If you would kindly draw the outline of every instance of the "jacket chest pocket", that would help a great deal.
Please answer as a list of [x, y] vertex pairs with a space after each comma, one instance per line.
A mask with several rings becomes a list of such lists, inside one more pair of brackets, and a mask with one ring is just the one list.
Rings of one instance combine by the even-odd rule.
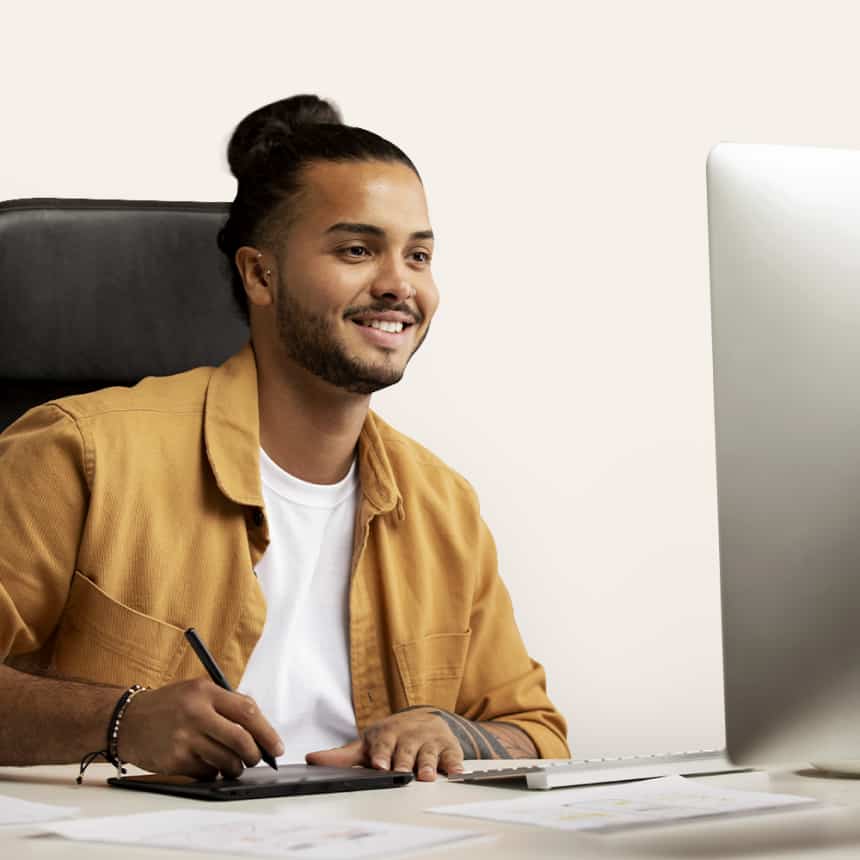
[[430, 705], [454, 712], [462, 680], [471, 633], [471, 631], [459, 634], [434, 634], [412, 641], [396, 644], [394, 650], [398, 670], [408, 705]]
[[140, 612], [112, 598], [87, 577], [75, 571], [67, 603], [58, 628], [55, 642], [52, 670], [63, 677], [113, 685], [126, 686], [137, 683], [149, 686], [161, 686], [172, 678], [185, 649], [184, 633], [180, 628]]

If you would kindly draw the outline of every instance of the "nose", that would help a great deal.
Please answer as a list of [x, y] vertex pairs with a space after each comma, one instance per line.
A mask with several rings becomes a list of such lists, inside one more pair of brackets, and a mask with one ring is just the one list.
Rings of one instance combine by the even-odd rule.
[[411, 283], [407, 272], [395, 261], [378, 271], [371, 287], [371, 293], [375, 299], [386, 299], [397, 302], [403, 302], [415, 296], [415, 290]]

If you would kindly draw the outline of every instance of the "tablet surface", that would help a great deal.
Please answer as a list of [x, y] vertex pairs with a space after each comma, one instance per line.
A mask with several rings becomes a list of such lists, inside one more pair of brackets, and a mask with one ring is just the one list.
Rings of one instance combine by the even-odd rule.
[[114, 787], [217, 801], [375, 789], [402, 786], [412, 781], [414, 774], [361, 768], [340, 768], [299, 764], [280, 765], [277, 772], [264, 765], [246, 769], [238, 779], [195, 780], [191, 777], [156, 774], [139, 775], [108, 779], [108, 783]]

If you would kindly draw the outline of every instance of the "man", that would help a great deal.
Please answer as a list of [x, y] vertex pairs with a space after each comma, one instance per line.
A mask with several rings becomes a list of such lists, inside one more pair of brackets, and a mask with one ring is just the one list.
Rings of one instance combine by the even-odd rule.
[[[158, 772], [232, 776], [260, 761], [260, 747], [291, 761], [306, 753], [309, 763], [414, 770], [420, 780], [460, 769], [463, 758], [566, 756], [565, 723], [546, 697], [542, 668], [526, 655], [496, 563], [494, 547], [470, 486], [425, 449], [393, 430], [369, 410], [371, 392], [396, 382], [428, 332], [439, 299], [431, 271], [433, 238], [421, 179], [403, 151], [369, 131], [342, 125], [335, 108], [313, 96], [297, 96], [254, 111], [235, 130], [227, 153], [240, 187], [218, 244], [232, 262], [236, 299], [250, 321], [251, 343], [223, 365], [56, 401], [30, 411], [0, 437], [0, 656], [0, 764], [68, 763], [93, 752]], [[207, 680], [181, 634], [193, 625], [239, 692], [227, 692]]]

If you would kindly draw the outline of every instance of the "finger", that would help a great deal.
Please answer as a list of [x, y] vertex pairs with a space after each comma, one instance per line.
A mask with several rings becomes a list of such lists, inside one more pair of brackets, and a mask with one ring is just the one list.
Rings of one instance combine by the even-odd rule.
[[397, 737], [392, 731], [383, 729], [376, 733], [373, 738], [368, 740], [369, 745], [368, 756], [371, 767], [378, 769], [386, 770], [390, 769], [392, 754], [397, 742]]
[[216, 711], [227, 719], [242, 726], [254, 739], [258, 745], [275, 756], [283, 755], [284, 748], [281, 738], [262, 713], [254, 700], [249, 696], [216, 688], [213, 694], [213, 705]]
[[419, 748], [415, 762], [415, 769], [417, 777], [420, 781], [434, 781], [436, 777], [439, 757], [439, 749], [437, 745], [433, 743], [425, 743]]
[[401, 738], [398, 742], [392, 758], [392, 770], [402, 772], [412, 772], [416, 763], [416, 757], [422, 744]]
[[453, 744], [444, 748], [440, 751], [438, 769], [448, 775], [455, 773], [462, 773], [464, 769], [462, 748], [457, 744]]
[[237, 758], [241, 760], [245, 766], [252, 767], [259, 763], [261, 756], [260, 749], [254, 738], [247, 730], [237, 723], [223, 717], [216, 712], [204, 728], [205, 736], [215, 743], [233, 752]]
[[314, 765], [319, 765], [337, 767], [350, 767], [356, 765], [366, 764], [363, 740], [357, 739], [341, 747], [325, 750], [310, 752], [305, 757], [307, 763]]
[[196, 755], [189, 756], [187, 764], [181, 768], [178, 772], [184, 776], [188, 776], [201, 781], [211, 781], [216, 779], [219, 773], [218, 768], [206, 762]]
[[200, 737], [195, 743], [192, 750], [194, 755], [207, 765], [215, 769], [227, 778], [237, 778], [242, 772], [244, 768], [241, 760], [233, 751], [206, 737]]

